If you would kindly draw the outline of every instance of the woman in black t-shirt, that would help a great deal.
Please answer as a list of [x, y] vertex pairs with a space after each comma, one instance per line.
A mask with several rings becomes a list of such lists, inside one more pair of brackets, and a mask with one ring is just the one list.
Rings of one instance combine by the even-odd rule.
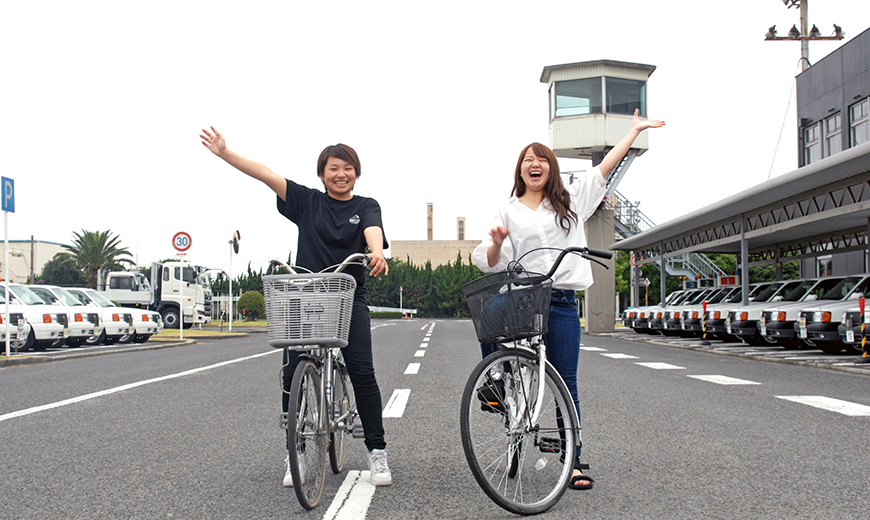
[[[352, 253], [362, 253], [369, 247], [371, 275], [388, 274], [388, 267], [383, 251], [388, 247], [383, 230], [379, 205], [374, 199], [352, 195], [352, 191], [361, 171], [359, 158], [352, 148], [343, 144], [326, 147], [321, 153], [317, 165], [317, 173], [325, 188], [325, 192], [305, 187], [282, 177], [261, 164], [243, 157], [228, 149], [222, 135], [212, 127], [200, 135], [204, 146], [235, 168], [270, 187], [276, 193], [278, 211], [297, 225], [299, 233], [296, 264], [316, 272], [339, 263]], [[342, 351], [353, 386], [368, 451], [372, 484], [380, 486], [390, 485], [392, 481], [387, 459], [382, 416], [382, 401], [373, 366], [370, 319], [366, 299], [365, 278], [362, 266], [352, 266], [346, 271], [357, 280], [348, 344]], [[283, 411], [288, 409], [288, 391], [297, 363], [297, 353], [290, 350], [284, 374]], [[293, 486], [288, 463], [285, 459], [284, 486]]]

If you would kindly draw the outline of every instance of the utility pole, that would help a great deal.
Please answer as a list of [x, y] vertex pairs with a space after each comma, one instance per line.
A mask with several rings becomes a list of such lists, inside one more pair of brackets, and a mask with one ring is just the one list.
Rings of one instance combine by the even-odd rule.
[[781, 41], [785, 40], [801, 42], [801, 57], [802, 71], [805, 71], [811, 64], [809, 60], [809, 49], [808, 42], [811, 40], [842, 40], [845, 34], [840, 26], [833, 24], [834, 32], [833, 36], [821, 36], [820, 30], [813, 24], [812, 29], [808, 30], [808, 0], [782, 0], [786, 8], [797, 7], [800, 11], [800, 21], [801, 27], [799, 31], [795, 24], [789, 31], [787, 36], [776, 36], [776, 26], [771, 26], [765, 34], [765, 41]]

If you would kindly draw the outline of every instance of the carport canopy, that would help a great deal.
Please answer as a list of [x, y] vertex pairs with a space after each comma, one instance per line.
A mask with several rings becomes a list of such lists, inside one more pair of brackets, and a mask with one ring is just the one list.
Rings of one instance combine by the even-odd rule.
[[[870, 143], [863, 143], [745, 190], [711, 205], [610, 245], [613, 250], [634, 251], [636, 264], [641, 265], [692, 252], [738, 254], [741, 272], [747, 272], [750, 266], [834, 253], [866, 249], [870, 216]], [[747, 288], [747, 277], [743, 277], [744, 293]]]

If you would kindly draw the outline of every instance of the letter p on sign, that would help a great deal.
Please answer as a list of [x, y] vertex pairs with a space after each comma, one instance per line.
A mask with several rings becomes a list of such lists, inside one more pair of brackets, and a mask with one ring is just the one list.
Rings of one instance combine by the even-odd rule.
[[14, 180], [6, 177], [2, 177], [2, 211], [15, 212], [14, 197]]

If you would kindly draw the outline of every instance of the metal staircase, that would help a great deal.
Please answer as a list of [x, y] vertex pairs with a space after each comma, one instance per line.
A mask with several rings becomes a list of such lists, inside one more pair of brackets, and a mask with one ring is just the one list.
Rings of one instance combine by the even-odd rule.
[[[630, 149], [623, 158], [608, 174], [605, 180], [606, 188], [604, 204], [607, 209], [614, 210], [614, 225], [617, 237], [628, 238], [656, 226], [638, 207], [639, 203], [632, 203], [615, 189], [638, 154], [638, 149]], [[707, 256], [701, 253], [690, 253], [666, 259], [666, 267], [668, 276], [684, 276], [689, 279], [704, 278], [710, 278], [720, 270]], [[580, 171], [566, 171], [561, 173], [569, 176], [568, 183], [573, 183], [575, 173]], [[609, 147], [600, 153], [598, 162], [611, 147]]]
[[[605, 206], [614, 211], [614, 222], [616, 234], [622, 238], [626, 238], [655, 227], [651, 220], [640, 210], [637, 203], [632, 203], [614, 188], [611, 193], [605, 200]], [[667, 275], [672, 276], [684, 276], [690, 279], [703, 278], [709, 278], [720, 269], [702, 253], [689, 253], [678, 256], [667, 258], [666, 263]]]

